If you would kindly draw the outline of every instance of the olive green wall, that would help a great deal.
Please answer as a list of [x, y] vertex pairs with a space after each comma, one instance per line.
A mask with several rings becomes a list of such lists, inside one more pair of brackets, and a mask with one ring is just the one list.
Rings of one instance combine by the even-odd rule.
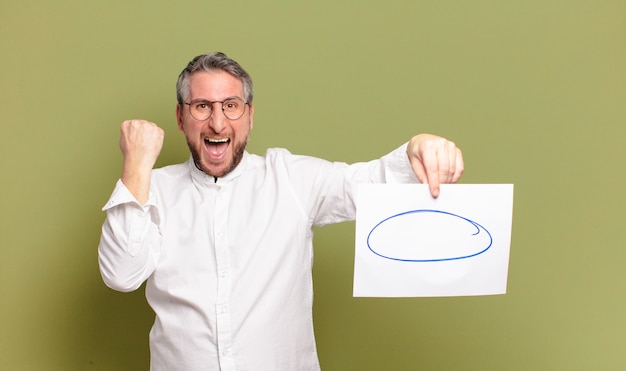
[[435, 132], [453, 139], [464, 151], [467, 165], [463, 183], [514, 183], [516, 191], [508, 295], [488, 297], [379, 299], [351, 297], [354, 247], [352, 222], [318, 229], [316, 237], [315, 290], [315, 320], [320, 359], [324, 370], [626, 370], [625, 226], [626, 94], [626, 3], [622, 1], [487, 0], [467, 1], [335, 1], [295, 2], [157, 1], [2, 0], [0, 7], [0, 370], [147, 370], [148, 360], [147, 334], [153, 318], [140, 290], [126, 295], [105, 288], [97, 269], [96, 250], [104, 214], [100, 211], [120, 173], [121, 157], [118, 147], [119, 124], [126, 118], [146, 118], [166, 129], [166, 143], [158, 165], [186, 160], [187, 148], [175, 124], [175, 78], [190, 58], [206, 51], [222, 50], [242, 63], [256, 79], [256, 117], [249, 150], [258, 153], [278, 145], [296, 152], [351, 162], [379, 157], [419, 132]]

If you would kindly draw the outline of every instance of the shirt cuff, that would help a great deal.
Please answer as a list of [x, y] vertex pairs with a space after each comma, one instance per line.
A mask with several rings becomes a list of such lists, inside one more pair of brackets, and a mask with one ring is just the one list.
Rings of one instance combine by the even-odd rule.
[[385, 179], [386, 183], [398, 183], [402, 184], [409, 183], [420, 183], [411, 166], [407, 153], [408, 141], [395, 150], [382, 158], [385, 165]]
[[154, 201], [152, 192], [149, 193], [149, 198], [145, 205], [141, 205], [128, 189], [123, 183], [121, 179], [119, 179], [116, 184], [115, 188], [109, 199], [105, 205], [102, 209], [102, 211], [107, 211], [112, 208], [123, 204], [132, 203], [136, 204], [139, 207], [146, 211], [152, 206], [156, 206], [156, 203]]

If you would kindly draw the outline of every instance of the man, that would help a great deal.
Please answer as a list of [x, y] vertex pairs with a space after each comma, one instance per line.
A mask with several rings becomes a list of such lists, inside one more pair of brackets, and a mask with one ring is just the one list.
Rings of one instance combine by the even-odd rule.
[[421, 182], [429, 184], [433, 198], [439, 195], [439, 184], [456, 182], [463, 171], [462, 152], [451, 142], [433, 135], [418, 135], [403, 146], [378, 160], [350, 165], [294, 155], [283, 149], [269, 149], [264, 157], [249, 154], [245, 149], [254, 114], [252, 80], [238, 63], [220, 52], [195, 57], [181, 73], [178, 80], [176, 114], [179, 130], [184, 133], [191, 153], [191, 159], [185, 163], [152, 170], [163, 144], [163, 131], [154, 124], [143, 120], [130, 120], [122, 123], [120, 145], [124, 158], [122, 176], [105, 208], [107, 214], [99, 247], [99, 263], [102, 276], [107, 286], [120, 291], [136, 290], [146, 279], [146, 298], [157, 315], [150, 334], [151, 370], [289, 370], [319, 370], [312, 324], [312, 242], [314, 226], [353, 220], [355, 216], [354, 193], [356, 184], [367, 182]]

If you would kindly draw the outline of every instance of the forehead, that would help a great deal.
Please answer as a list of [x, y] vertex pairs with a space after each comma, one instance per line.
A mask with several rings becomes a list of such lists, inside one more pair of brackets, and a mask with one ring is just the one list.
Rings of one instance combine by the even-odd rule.
[[190, 95], [190, 99], [202, 98], [210, 100], [220, 100], [228, 97], [237, 96], [243, 98], [243, 84], [240, 79], [224, 71], [218, 71], [206, 72], [202, 71], [200, 72], [196, 72], [190, 75], [189, 91]]

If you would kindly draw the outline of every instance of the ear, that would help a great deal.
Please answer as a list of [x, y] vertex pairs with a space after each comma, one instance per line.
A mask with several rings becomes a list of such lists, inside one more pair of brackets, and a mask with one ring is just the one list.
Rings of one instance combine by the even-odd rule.
[[176, 115], [178, 127], [179, 131], [183, 131], [183, 105], [181, 104], [177, 104], [176, 107]]
[[249, 107], [249, 120], [250, 122], [249, 127], [250, 125], [249, 129], [252, 130], [254, 125], [253, 124], [254, 108], [253, 104], [250, 104]]

